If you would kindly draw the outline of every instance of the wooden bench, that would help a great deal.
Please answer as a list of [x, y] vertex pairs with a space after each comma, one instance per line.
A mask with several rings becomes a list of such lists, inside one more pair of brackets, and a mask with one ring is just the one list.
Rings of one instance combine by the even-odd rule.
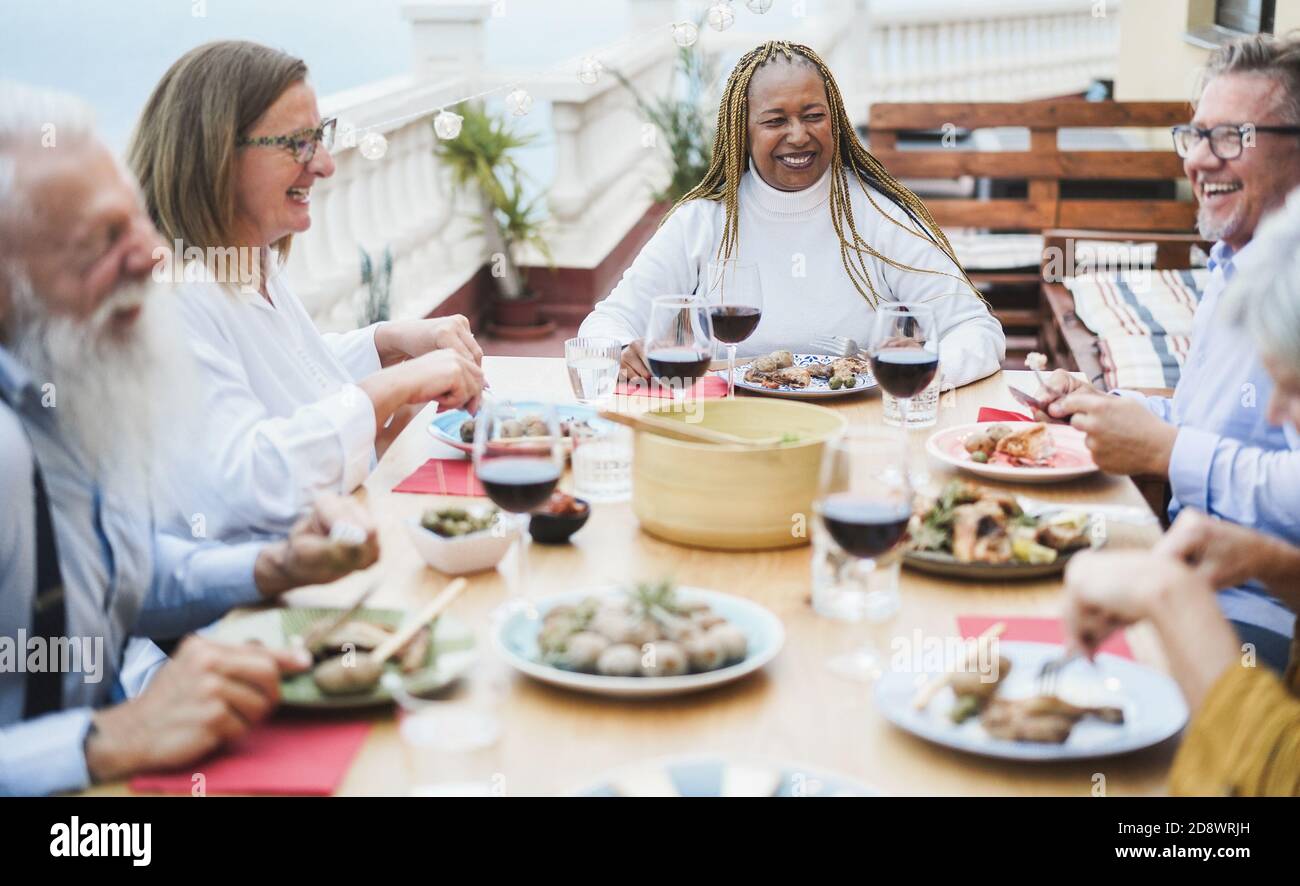
[[[1040, 272], [1041, 312], [1039, 323], [1039, 342], [1051, 365], [1082, 372], [1095, 385], [1105, 388], [1097, 338], [1076, 315], [1073, 296], [1049, 268], [1055, 255], [1070, 254], [1069, 241], [1100, 241], [1118, 243], [1155, 243], [1154, 270], [1186, 269], [1193, 266], [1192, 248], [1199, 248], [1208, 253], [1211, 244], [1196, 234], [1139, 234], [1107, 231], [1053, 229], [1044, 232], [1043, 264]], [[1169, 394], [1168, 389], [1148, 389], [1146, 393]]]
[[[1191, 119], [1191, 108], [1183, 102], [1086, 102], [1075, 98], [1043, 101], [955, 103], [878, 103], [872, 106], [866, 133], [871, 150], [894, 176], [905, 179], [975, 177], [1012, 185], [1001, 190], [1023, 190], [1024, 197], [925, 198], [931, 213], [942, 228], [975, 228], [990, 232], [1042, 233], [1055, 229], [1145, 233], [1187, 233], [1194, 229], [1196, 208], [1193, 202], [1177, 199], [1175, 183], [1183, 178], [1182, 162], [1171, 148], [1148, 150], [1063, 150], [1059, 144], [1060, 129], [1165, 128]], [[1042, 347], [1041, 326], [1049, 311], [1039, 290], [1039, 267], [1015, 269], [971, 270], [970, 275], [1008, 331], [1008, 350]], [[994, 127], [1014, 127], [1028, 129], [1028, 150], [961, 150], [954, 141], [945, 145], [943, 137]], [[900, 135], [940, 137], [938, 148], [900, 149]], [[1069, 344], [1079, 337], [1057, 329], [1051, 339]], [[1075, 363], [1086, 362], [1087, 351], [1075, 355]], [[1133, 197], [1136, 190], [1144, 190], [1141, 200]]]

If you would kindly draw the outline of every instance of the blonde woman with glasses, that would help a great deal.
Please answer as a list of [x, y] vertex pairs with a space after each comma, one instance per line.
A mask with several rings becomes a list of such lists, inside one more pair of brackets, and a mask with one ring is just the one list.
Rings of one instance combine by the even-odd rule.
[[140, 182], [149, 214], [169, 245], [187, 259], [186, 282], [178, 300], [192, 348], [202, 368], [207, 422], [195, 438], [207, 444], [204, 482], [197, 481], [185, 521], [200, 513], [209, 538], [278, 531], [290, 525], [319, 491], [349, 493], [363, 482], [384, 445], [418, 407], [433, 400], [443, 408], [475, 408], [483, 383], [481, 352], [464, 317], [379, 323], [346, 334], [321, 335], [282, 274], [293, 236], [310, 228], [311, 188], [336, 170], [330, 151], [336, 121], [321, 119], [305, 63], [280, 51], [249, 42], [224, 40], [191, 50], [168, 70], [148, 101], [129, 146], [129, 163]]

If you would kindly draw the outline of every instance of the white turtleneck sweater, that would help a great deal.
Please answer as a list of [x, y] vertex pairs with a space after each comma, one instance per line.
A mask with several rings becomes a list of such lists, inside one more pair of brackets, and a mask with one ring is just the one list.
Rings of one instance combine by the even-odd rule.
[[[733, 257], [758, 263], [763, 296], [763, 316], [754, 334], [737, 348], [740, 356], [756, 356], [782, 348], [808, 353], [812, 337], [821, 334], [845, 336], [866, 343], [873, 310], [851, 281], [840, 257], [840, 243], [829, 212], [830, 170], [814, 185], [798, 193], [778, 190], [765, 183], [751, 165], [739, 184], [739, 246]], [[875, 209], [851, 177], [853, 215], [860, 237], [899, 264], [949, 272], [958, 278], [899, 270], [870, 256], [865, 260], [878, 294], [885, 301], [929, 304], [935, 309], [941, 335], [940, 354], [944, 388], [963, 385], [996, 372], [1005, 354], [1005, 336], [999, 323], [961, 280], [955, 265], [937, 247], [890, 222]], [[724, 225], [724, 205], [701, 199], [679, 207], [650, 239], [609, 296], [582, 322], [580, 336], [613, 336], [625, 345], [644, 335], [653, 297], [694, 292], [719, 248]], [[872, 191], [876, 205], [909, 228], [915, 228], [903, 211], [880, 193]]]

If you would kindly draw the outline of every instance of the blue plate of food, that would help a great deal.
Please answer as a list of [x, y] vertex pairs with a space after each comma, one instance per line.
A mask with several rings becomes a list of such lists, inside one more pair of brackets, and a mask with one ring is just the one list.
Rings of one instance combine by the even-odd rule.
[[765, 395], [798, 399], [823, 399], [841, 397], [859, 393], [875, 388], [877, 384], [865, 359], [857, 357], [839, 357], [821, 354], [797, 353], [782, 350], [736, 365], [734, 378], [737, 389]]
[[[554, 405], [566, 448], [571, 446], [570, 438], [572, 429], [576, 424], [583, 424], [598, 430], [605, 430], [612, 427], [611, 423], [597, 417], [596, 409], [578, 404], [547, 404], [537, 401], [519, 401], [511, 404], [517, 411], [517, 437], [545, 436], [545, 425], [540, 423], [540, 416], [545, 408]], [[427, 428], [430, 435], [440, 442], [466, 453], [472, 452], [474, 417], [464, 410], [457, 409], [437, 414]]]

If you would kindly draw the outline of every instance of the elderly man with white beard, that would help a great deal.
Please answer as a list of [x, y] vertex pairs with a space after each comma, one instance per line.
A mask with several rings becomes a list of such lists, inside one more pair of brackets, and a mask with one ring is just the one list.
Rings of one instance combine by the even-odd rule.
[[[166, 463], [167, 429], [182, 423], [186, 355], [170, 343], [181, 339], [170, 324], [166, 293], [159, 293], [150, 279], [158, 237], [128, 176], [93, 134], [85, 107], [66, 97], [0, 82], [0, 503], [0, 785], [0, 794], [35, 794], [74, 789], [137, 772], [186, 765], [247, 732], [276, 706], [281, 672], [306, 667], [305, 655], [187, 637], [137, 696], [125, 697], [122, 684], [123, 651], [132, 637], [177, 637], [208, 623], [235, 605], [253, 603], [298, 586], [327, 582], [375, 562], [378, 544], [367, 514], [352, 501], [323, 498], [284, 540], [226, 547], [158, 534], [152, 517], [163, 485], [152, 466]], [[365, 537], [335, 542], [329, 534], [340, 523], [352, 524]]]

